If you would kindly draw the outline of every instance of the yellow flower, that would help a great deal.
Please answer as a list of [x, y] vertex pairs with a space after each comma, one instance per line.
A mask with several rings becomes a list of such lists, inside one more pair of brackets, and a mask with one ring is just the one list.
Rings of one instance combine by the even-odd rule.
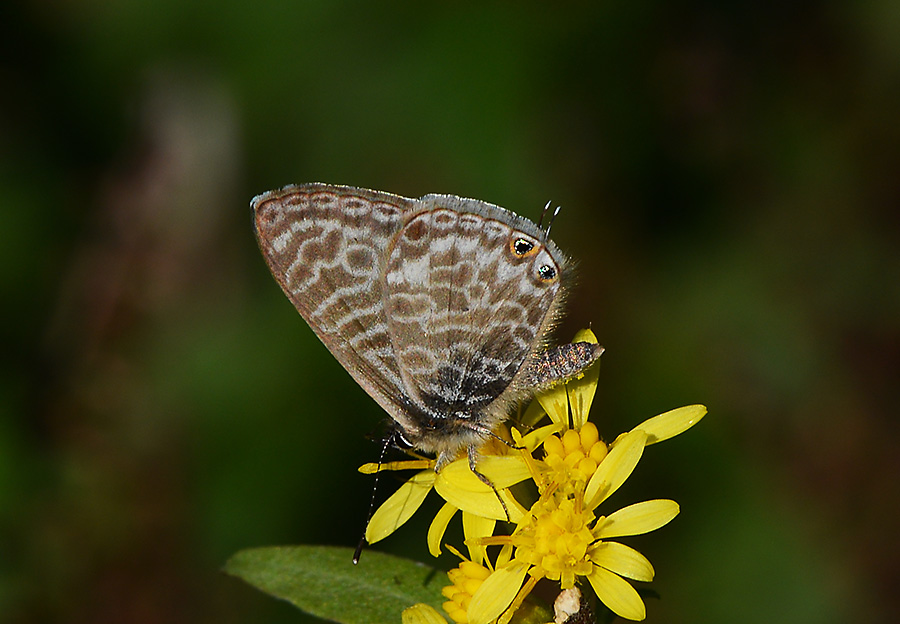
[[[654, 500], [632, 505], [606, 516], [596, 515], [596, 510], [632, 473], [646, 446], [672, 437], [688, 429], [705, 415], [707, 408], [697, 405], [673, 410], [645, 421], [607, 446], [600, 438], [596, 426], [586, 420], [596, 386], [596, 378], [588, 372], [583, 378], [560, 385], [535, 397], [544, 411], [564, 432], [546, 438], [543, 443], [544, 458], [529, 462], [541, 496], [510, 535], [481, 538], [477, 543], [515, 549], [507, 562], [498, 561], [495, 572], [490, 575], [472, 597], [467, 615], [472, 624], [507, 621], [541, 578], [559, 582], [562, 590], [573, 588], [580, 577], [588, 581], [601, 601], [615, 613], [626, 619], [643, 620], [646, 614], [645, 607], [638, 593], [627, 580], [650, 581], [654, 575], [653, 567], [643, 554], [610, 539], [645, 533], [664, 526], [678, 514], [679, 506], [672, 500]], [[544, 414], [530, 407], [525, 413], [530, 425], [537, 423]], [[589, 331], [579, 335], [576, 340], [595, 340]]]
[[[519, 420], [532, 430], [524, 436], [516, 429], [509, 430], [514, 446], [488, 442], [480, 452], [477, 469], [495, 485], [492, 489], [473, 473], [466, 458], [458, 459], [435, 474], [433, 461], [423, 460], [361, 467], [361, 471], [408, 469], [419, 470], [373, 514], [365, 537], [371, 544], [391, 534], [414, 514], [432, 488], [446, 501], [431, 523], [427, 538], [430, 553], [438, 557], [447, 525], [460, 510], [469, 558], [449, 573], [452, 584], [444, 590], [445, 610], [454, 622], [507, 624], [541, 579], [558, 582], [561, 590], [571, 590], [581, 581], [590, 584], [599, 599], [616, 614], [631, 620], [645, 619], [645, 605], [629, 581], [652, 581], [655, 571], [646, 556], [612, 539], [649, 532], [664, 526], [679, 513], [679, 504], [670, 500], [653, 500], [634, 504], [604, 516], [597, 513], [598, 507], [626, 481], [639, 461], [645, 447], [683, 432], [704, 417], [707, 409], [701, 405], [684, 407], [650, 418], [608, 444], [601, 440], [596, 426], [587, 420], [598, 379], [596, 365], [579, 377], [540, 393]], [[508, 488], [532, 480], [538, 499], [526, 509]], [[508, 521], [516, 525], [509, 535], [494, 535], [498, 521]], [[576, 335], [576, 341], [597, 341], [589, 329]], [[489, 557], [488, 547], [501, 546], [495, 557]], [[552, 424], [535, 428], [546, 414]]]
[[567, 488], [560, 488], [541, 497], [509, 537], [499, 536], [482, 540], [486, 544], [511, 544], [515, 550], [511, 560], [498, 568], [481, 586], [470, 602], [468, 617], [471, 624], [488, 624], [524, 598], [520, 592], [527, 575], [532, 585], [542, 578], [558, 581], [562, 590], [573, 587], [580, 576], [591, 584], [601, 601], [617, 614], [627, 619], [640, 620], [645, 616], [644, 605], [636, 590], [624, 579], [651, 581], [654, 569], [643, 555], [621, 543], [607, 541], [611, 538], [639, 534], [654, 530], [668, 523], [680, 511], [676, 502], [668, 500], [655, 500], [629, 506], [607, 517], [594, 515], [596, 508], [624, 482], [636, 466], [648, 437], [641, 429], [622, 436], [582, 489], [571, 496], [561, 494]]
[[453, 621], [462, 624], [469, 622], [466, 613], [472, 596], [486, 578], [491, 574], [492, 570], [475, 562], [463, 560], [458, 567], [451, 570], [447, 573], [452, 584], [443, 588], [442, 593], [448, 600], [443, 604], [443, 608]]

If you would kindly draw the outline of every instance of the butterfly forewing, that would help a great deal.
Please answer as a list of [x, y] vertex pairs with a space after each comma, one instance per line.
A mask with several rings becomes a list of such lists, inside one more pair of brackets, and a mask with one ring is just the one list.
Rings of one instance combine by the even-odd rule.
[[388, 245], [401, 226], [404, 214], [414, 205], [413, 200], [368, 190], [317, 184], [288, 187], [258, 196], [252, 201], [258, 242], [271, 271], [292, 303], [326, 346], [362, 387], [398, 422], [405, 420], [408, 401], [388, 333], [383, 304], [382, 280]]

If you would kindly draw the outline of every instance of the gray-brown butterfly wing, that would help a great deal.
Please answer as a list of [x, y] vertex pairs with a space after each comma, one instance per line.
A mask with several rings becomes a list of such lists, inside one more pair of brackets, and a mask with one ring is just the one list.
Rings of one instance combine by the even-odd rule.
[[[489, 429], [499, 416], [490, 412], [502, 408], [515, 378], [532, 353], [543, 345], [543, 338], [560, 298], [560, 276], [566, 263], [565, 258], [533, 223], [499, 207], [487, 203], [450, 196], [432, 195], [421, 198], [418, 208], [404, 216], [404, 223], [388, 253], [385, 277], [385, 305], [388, 330], [406, 392], [435, 423], [445, 419]], [[419, 445], [445, 451], [453, 445], [425, 442]]]
[[402, 426], [409, 427], [409, 403], [391, 341], [385, 316], [382, 286], [389, 245], [401, 227], [406, 213], [416, 205], [414, 200], [370, 190], [320, 184], [305, 184], [264, 193], [251, 201], [257, 238], [264, 257], [277, 281], [293, 304], [328, 349], [361, 386]]

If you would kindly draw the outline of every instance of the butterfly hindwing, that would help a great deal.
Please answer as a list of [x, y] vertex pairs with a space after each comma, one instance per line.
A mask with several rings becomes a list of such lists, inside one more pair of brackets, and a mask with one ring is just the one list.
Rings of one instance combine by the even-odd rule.
[[[558, 251], [540, 241], [541, 233], [534, 225], [501, 208], [486, 203], [447, 196], [425, 196], [420, 209], [408, 215], [391, 248], [386, 266], [386, 319], [406, 392], [430, 414], [468, 418], [476, 422], [506, 391], [529, 356], [539, 344], [560, 289], [559, 274], [565, 261]], [[542, 266], [553, 266], [554, 279], [544, 279], [537, 270]], [[524, 238], [532, 248], [517, 254], [514, 243]]]

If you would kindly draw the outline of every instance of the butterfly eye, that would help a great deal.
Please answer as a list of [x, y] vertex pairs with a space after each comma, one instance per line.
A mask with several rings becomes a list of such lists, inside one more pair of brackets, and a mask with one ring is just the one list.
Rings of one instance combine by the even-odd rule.
[[552, 281], [556, 277], [557, 273], [555, 269], [552, 266], [544, 264], [538, 268], [538, 274], [541, 280], [546, 281]]
[[528, 254], [534, 248], [534, 244], [527, 240], [523, 238], [518, 238], [513, 242], [512, 247], [515, 254], [519, 256], [524, 256]]

